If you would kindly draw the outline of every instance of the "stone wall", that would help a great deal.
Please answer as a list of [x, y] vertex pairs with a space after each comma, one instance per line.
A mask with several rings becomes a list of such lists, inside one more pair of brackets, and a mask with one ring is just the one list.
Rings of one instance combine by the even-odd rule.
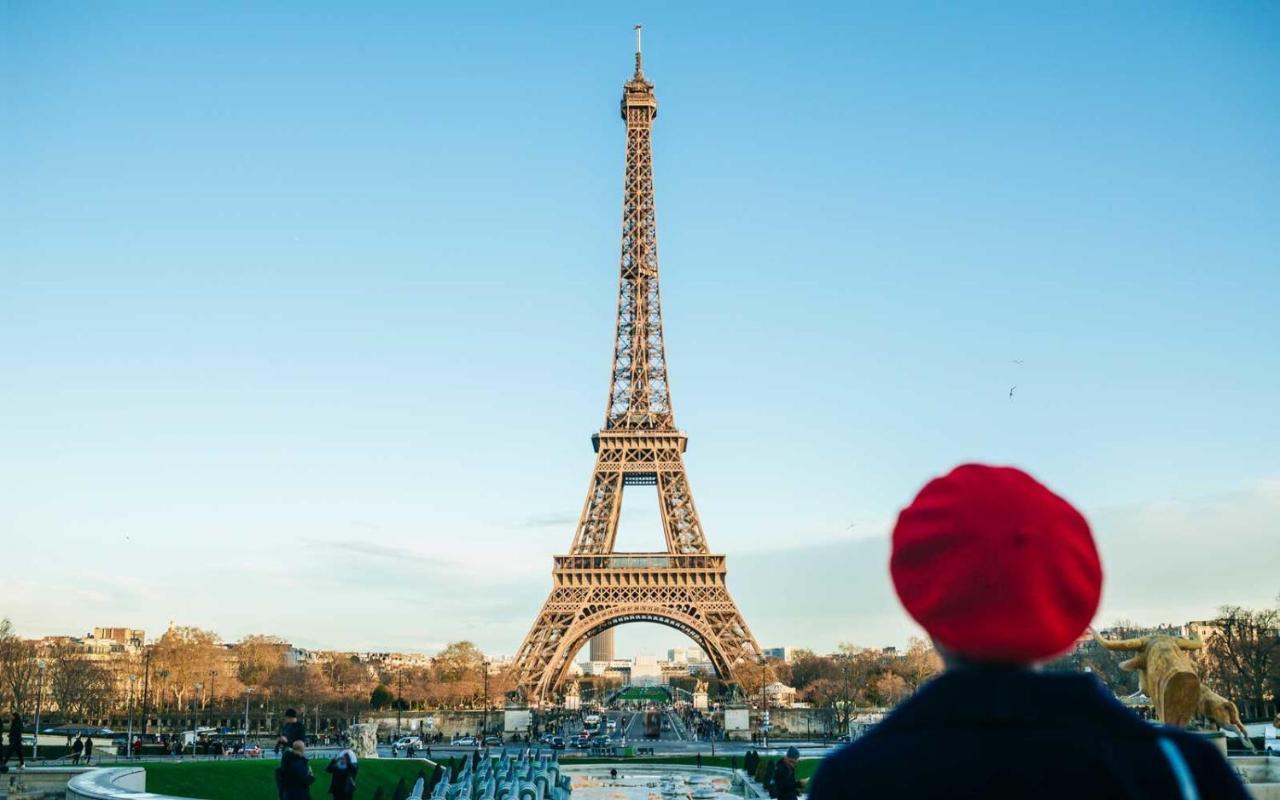
[[[403, 712], [400, 717], [400, 730], [407, 735], [422, 735], [423, 730], [429, 733], [440, 732], [446, 740], [464, 734], [480, 734], [486, 712], [477, 710], [446, 710], [442, 711], [415, 711]], [[379, 738], [384, 739], [394, 734], [397, 728], [397, 717], [392, 714], [388, 716], [369, 716], [366, 721], [377, 725]], [[503, 710], [492, 710], [488, 712], [486, 734], [500, 735], [503, 731], [504, 715]]]

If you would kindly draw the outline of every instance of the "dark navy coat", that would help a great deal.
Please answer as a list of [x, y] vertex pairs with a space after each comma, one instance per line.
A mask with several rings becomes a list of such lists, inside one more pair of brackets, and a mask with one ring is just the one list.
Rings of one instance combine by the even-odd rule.
[[[1215, 746], [1187, 732], [1144, 722], [1121, 704], [1091, 675], [1046, 674], [1024, 670], [961, 669], [944, 673], [928, 683], [868, 733], [824, 759], [811, 783], [809, 800], [852, 800], [866, 798], [1072, 798], [1183, 798], [1243, 800], [1249, 796]], [[1194, 795], [1180, 787], [1178, 773], [1195, 784]], [[1177, 750], [1172, 756], [1164, 751], [1171, 745]]]

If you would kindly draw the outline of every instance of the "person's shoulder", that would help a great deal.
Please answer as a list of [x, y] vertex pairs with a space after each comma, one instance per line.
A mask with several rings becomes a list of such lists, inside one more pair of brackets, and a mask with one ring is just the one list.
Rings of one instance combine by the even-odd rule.
[[809, 796], [815, 800], [847, 796], [858, 786], [887, 769], [892, 770], [891, 764], [896, 754], [906, 755], [911, 749], [909, 744], [893, 733], [874, 729], [854, 741], [834, 751], [822, 760], [811, 782]]
[[1203, 736], [1173, 727], [1159, 726], [1155, 728], [1161, 737], [1175, 743], [1178, 752], [1190, 770], [1203, 796], [1227, 798], [1248, 798], [1248, 794], [1235, 770], [1217, 747]]

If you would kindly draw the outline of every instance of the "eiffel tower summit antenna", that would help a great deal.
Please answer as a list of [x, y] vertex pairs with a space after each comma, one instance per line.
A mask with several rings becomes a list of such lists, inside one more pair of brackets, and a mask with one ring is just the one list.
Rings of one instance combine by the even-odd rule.
[[[745, 661], [758, 662], [763, 653], [726, 588], [726, 556], [709, 551], [683, 462], [688, 437], [674, 425], [661, 316], [651, 131], [658, 112], [654, 87], [641, 73], [641, 26], [636, 26], [636, 74], [624, 84], [621, 108], [626, 138], [619, 288], [612, 366], [603, 427], [591, 437], [597, 458], [569, 554], [553, 557], [552, 590], [518, 651], [515, 664], [518, 684], [530, 705], [551, 704], [573, 658], [587, 641], [625, 622], [656, 622], [685, 633], [703, 649], [721, 680], [734, 683], [734, 668]], [[666, 549], [642, 553], [616, 553], [614, 548], [624, 487], [656, 485]]]
[[635, 77], [643, 78], [642, 63], [642, 45], [641, 38], [643, 25], [637, 23], [634, 27], [636, 39], [635, 60]]

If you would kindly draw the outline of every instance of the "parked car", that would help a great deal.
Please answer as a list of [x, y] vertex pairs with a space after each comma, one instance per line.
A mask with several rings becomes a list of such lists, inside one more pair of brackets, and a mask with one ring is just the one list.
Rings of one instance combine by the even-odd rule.
[[419, 737], [415, 736], [402, 736], [392, 744], [393, 750], [400, 751], [408, 750], [411, 746], [417, 749], [422, 749], [423, 745]]
[[249, 744], [243, 748], [240, 752], [243, 757], [250, 758], [261, 758], [263, 754], [263, 750], [258, 744]]
[[456, 746], [476, 746], [478, 742], [475, 736], [467, 735], [457, 737], [452, 740], [452, 744]]
[[549, 744], [552, 749], [563, 749], [567, 746], [565, 741], [562, 737], [556, 736], [551, 739]]
[[595, 748], [603, 748], [611, 746], [610, 738], [606, 736], [597, 736], [590, 739], [589, 742], [590, 747]]
[[486, 746], [498, 746], [502, 744], [502, 740], [501, 737], [494, 735], [488, 735], [483, 740], [483, 744]]

